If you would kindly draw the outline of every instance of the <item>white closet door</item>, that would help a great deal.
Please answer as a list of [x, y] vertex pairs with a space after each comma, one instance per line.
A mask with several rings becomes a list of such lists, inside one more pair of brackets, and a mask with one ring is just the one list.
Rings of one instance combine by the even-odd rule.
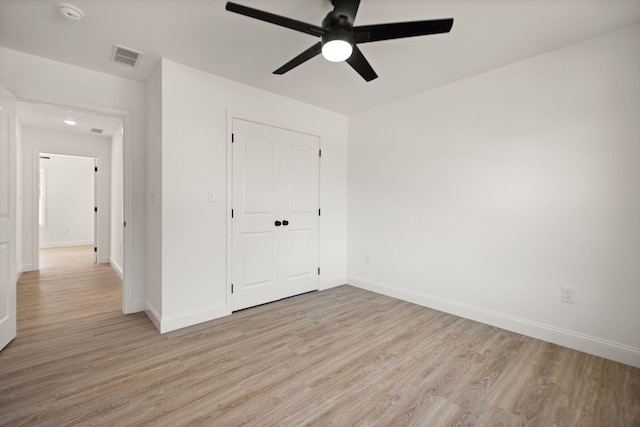
[[233, 203], [234, 215], [232, 223], [232, 280], [233, 286], [232, 309], [237, 310], [318, 289], [319, 141], [317, 137], [237, 119], [233, 119]]

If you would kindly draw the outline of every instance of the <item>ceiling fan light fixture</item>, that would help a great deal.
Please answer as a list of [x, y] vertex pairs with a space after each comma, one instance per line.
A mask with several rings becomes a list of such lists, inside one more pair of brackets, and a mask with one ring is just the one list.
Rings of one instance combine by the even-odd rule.
[[323, 20], [321, 26], [311, 24], [238, 4], [231, 2], [227, 2], [225, 7], [228, 11], [318, 37], [322, 39], [273, 72], [278, 75], [282, 75], [322, 53], [327, 60], [334, 62], [345, 61], [367, 82], [377, 79], [377, 75], [357, 45], [364, 43], [451, 32], [454, 18], [389, 23], [359, 26], [354, 26], [357, 11], [361, 0], [332, 0], [333, 10], [328, 13]]
[[353, 51], [353, 45], [347, 41], [339, 39], [334, 39], [326, 42], [322, 45], [322, 53], [323, 57], [329, 61], [334, 62], [339, 62], [344, 61], [350, 57]]

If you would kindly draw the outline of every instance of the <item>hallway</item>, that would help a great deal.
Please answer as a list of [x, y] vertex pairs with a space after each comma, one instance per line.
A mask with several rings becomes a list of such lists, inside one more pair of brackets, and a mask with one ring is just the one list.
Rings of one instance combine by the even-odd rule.
[[93, 247], [89, 246], [40, 249], [40, 271], [25, 272], [18, 281], [17, 302], [17, 341], [30, 335], [40, 333], [41, 328], [49, 329], [66, 322], [80, 322], [88, 317], [122, 315], [121, 304], [122, 293], [120, 279], [109, 264], [94, 264]]

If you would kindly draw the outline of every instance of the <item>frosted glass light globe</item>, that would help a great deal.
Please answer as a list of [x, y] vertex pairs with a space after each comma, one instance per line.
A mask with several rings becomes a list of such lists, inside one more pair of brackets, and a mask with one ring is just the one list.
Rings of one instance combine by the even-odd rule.
[[337, 39], [326, 42], [322, 47], [322, 53], [323, 57], [329, 61], [334, 62], [340, 62], [345, 60], [349, 58], [353, 51], [353, 46], [349, 42], [342, 40]]

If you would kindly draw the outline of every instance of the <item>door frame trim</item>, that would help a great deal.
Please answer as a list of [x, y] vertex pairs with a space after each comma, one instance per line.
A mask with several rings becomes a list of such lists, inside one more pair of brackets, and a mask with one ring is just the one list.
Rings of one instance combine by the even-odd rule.
[[[101, 183], [102, 174], [103, 156], [87, 154], [76, 154], [71, 151], [67, 151], [57, 148], [53, 150], [48, 150], [40, 148], [34, 148], [32, 154], [32, 215], [33, 223], [32, 248], [33, 264], [35, 270], [39, 270], [40, 261], [39, 257], [40, 243], [40, 235], [41, 231], [38, 220], [39, 216], [39, 179], [40, 159], [43, 154], [49, 154], [55, 156], [67, 156], [94, 160], [94, 167], [98, 167], [98, 172], [92, 173], [93, 185], [93, 206], [98, 208], [98, 212], [93, 212], [94, 222], [92, 245], [96, 247], [104, 246], [98, 238], [99, 232], [103, 228], [99, 226], [103, 213], [102, 196], [104, 196], [104, 189]], [[96, 252], [94, 256], [95, 262], [99, 264], [99, 253]]]
[[[134, 301], [133, 269], [135, 268], [133, 261], [133, 230], [135, 226], [133, 214], [133, 112], [90, 105], [69, 103], [55, 100], [43, 100], [36, 98], [16, 97], [16, 101], [46, 104], [58, 107], [88, 112], [94, 114], [111, 116], [121, 119], [123, 128], [123, 150], [122, 154], [123, 168], [123, 220], [128, 225], [123, 228], [122, 303], [122, 312], [127, 314], [141, 311], [139, 302]], [[36, 227], [32, 237], [33, 251], [39, 250], [39, 228], [37, 221], [33, 221]], [[37, 270], [39, 266], [39, 257], [35, 256], [31, 270]], [[40, 150], [40, 147], [35, 147], [35, 150]], [[91, 154], [87, 157], [96, 157]], [[74, 156], [83, 154], [70, 154]]]
[[[226, 109], [226, 119], [227, 123], [226, 130], [226, 196], [226, 215], [227, 221], [226, 244], [226, 303], [228, 316], [232, 313], [232, 295], [231, 291], [232, 283], [232, 242], [233, 238], [232, 231], [232, 225], [231, 208], [233, 205], [233, 148], [232, 144], [233, 122], [234, 119], [242, 120], [304, 134], [318, 138], [319, 149], [322, 150], [322, 137], [321, 133], [315, 130], [273, 120], [264, 117], [238, 111]], [[322, 222], [320, 217], [318, 223], [318, 261], [319, 267], [322, 272], [322, 253], [321, 248]], [[318, 179], [318, 198], [319, 208], [322, 204], [321, 195], [322, 158], [319, 158]], [[322, 275], [318, 275], [318, 289], [321, 289]]]
[[[31, 243], [32, 247], [32, 271], [38, 271], [40, 267], [40, 228], [38, 219], [39, 215], [39, 178], [38, 180], [40, 161], [40, 156], [44, 154], [78, 157], [88, 159], [94, 159], [98, 167], [97, 175], [93, 175], [94, 193], [94, 205], [98, 208], [97, 217], [95, 221], [99, 226], [94, 230], [95, 235], [92, 245], [99, 248], [105, 248], [104, 242], [98, 238], [99, 234], [103, 227], [99, 225], [103, 214], [103, 206], [102, 201], [103, 197], [108, 197], [104, 193], [105, 190], [102, 185], [103, 173], [104, 156], [93, 153], [89, 150], [85, 151], [67, 150], [56, 147], [52, 150], [38, 146], [33, 148], [31, 155], [32, 169], [32, 186], [31, 191], [32, 201], [32, 221], [31, 225], [32, 229]], [[100, 258], [110, 254], [105, 254], [104, 249], [100, 250], [95, 256], [96, 263], [100, 263]]]

